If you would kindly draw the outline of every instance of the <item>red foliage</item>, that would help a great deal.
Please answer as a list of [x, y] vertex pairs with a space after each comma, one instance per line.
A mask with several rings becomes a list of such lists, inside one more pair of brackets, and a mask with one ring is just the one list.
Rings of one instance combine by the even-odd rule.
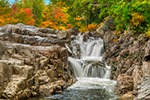
[[32, 10], [33, 9], [27, 8], [22, 10], [27, 14], [31, 16], [33, 16], [32, 12], [31, 14]]
[[12, 10], [15, 11], [16, 11], [17, 7], [17, 5], [15, 4], [13, 5], [11, 5]]

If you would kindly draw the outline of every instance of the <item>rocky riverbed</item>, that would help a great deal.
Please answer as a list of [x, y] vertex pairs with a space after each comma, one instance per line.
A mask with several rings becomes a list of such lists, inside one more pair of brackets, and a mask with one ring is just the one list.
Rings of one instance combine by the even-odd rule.
[[20, 100], [26, 98], [42, 95], [43, 96], [48, 96], [52, 94], [59, 93], [75, 82], [75, 79], [70, 68], [69, 68], [67, 59], [68, 55], [68, 52], [65, 46], [70, 40], [70, 34], [76, 33], [76, 32], [72, 30], [68, 31], [59, 31], [43, 28], [39, 28], [32, 26], [27, 26], [22, 24], [18, 24], [16, 25], [7, 25], [3, 27], [0, 28], [0, 98], [7, 99]]

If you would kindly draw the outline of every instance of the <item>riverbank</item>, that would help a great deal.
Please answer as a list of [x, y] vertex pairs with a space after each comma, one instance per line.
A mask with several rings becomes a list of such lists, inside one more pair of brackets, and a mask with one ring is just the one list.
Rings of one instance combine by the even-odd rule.
[[150, 58], [150, 40], [144, 35], [146, 34], [139, 34], [133, 33], [129, 26], [127, 30], [119, 37], [116, 35], [114, 30], [112, 30], [113, 24], [113, 18], [112, 20], [111, 18], [106, 21], [105, 22], [103, 26], [96, 30], [101, 35], [104, 40], [105, 44], [105, 52], [103, 60], [107, 62], [106, 63], [111, 66], [112, 70], [111, 79], [117, 80], [118, 84], [118, 88], [117, 92], [122, 95], [129, 94], [132, 96], [135, 96], [137, 100], [146, 100], [150, 99], [149, 95], [150, 95], [149, 89], [150, 69], [149, 71], [150, 66], [150, 62], [149, 64]]

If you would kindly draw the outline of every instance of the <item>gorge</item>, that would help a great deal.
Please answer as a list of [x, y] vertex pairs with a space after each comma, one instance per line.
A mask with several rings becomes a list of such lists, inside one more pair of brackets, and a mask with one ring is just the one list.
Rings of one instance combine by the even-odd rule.
[[[115, 92], [114, 93], [116, 83], [118, 82], [109, 79], [110, 77], [111, 70], [110, 66], [104, 65], [106, 64], [102, 61], [102, 57], [104, 53], [104, 47], [103, 40], [99, 37], [90, 37], [87, 35], [80, 33], [76, 36], [74, 36], [72, 35], [73, 40], [71, 42], [71, 48], [68, 48], [70, 47], [66, 45], [66, 47], [70, 52], [72, 56], [67, 58], [70, 63], [70, 67], [72, 68], [76, 78], [77, 78], [77, 82], [65, 90], [60, 94], [58, 94], [51, 96], [43, 98], [40, 99], [45, 100], [116, 100], [117, 98], [117, 96]], [[36, 100], [38, 98], [34, 99]]]
[[142, 34], [138, 35], [133, 33], [130, 27], [119, 37], [114, 33], [113, 27], [113, 19], [108, 18], [100, 28], [93, 32], [80, 33], [76, 30], [72, 29], [65, 31], [54, 30], [46, 28], [37, 28], [37, 27], [20, 24], [14, 25], [7, 25], [3, 27], [0, 27], [0, 98], [5, 99], [10, 99], [19, 100], [32, 97], [43, 96], [33, 99], [28, 100], [70, 100], [112, 100], [116, 100], [117, 96], [114, 90], [117, 85], [117, 93], [122, 95], [122, 97], [127, 96], [125, 99], [119, 99], [124, 100], [135, 97], [136, 100], [149, 100], [149, 72], [149, 65], [150, 51], [149, 46], [150, 40]]

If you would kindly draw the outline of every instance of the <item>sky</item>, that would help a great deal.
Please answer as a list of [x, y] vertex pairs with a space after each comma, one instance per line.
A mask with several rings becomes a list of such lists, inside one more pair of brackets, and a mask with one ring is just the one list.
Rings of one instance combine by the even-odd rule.
[[[50, 1], [48, 0], [44, 0], [47, 5]], [[7, 0], [11, 3], [12, 3], [16, 0]]]

